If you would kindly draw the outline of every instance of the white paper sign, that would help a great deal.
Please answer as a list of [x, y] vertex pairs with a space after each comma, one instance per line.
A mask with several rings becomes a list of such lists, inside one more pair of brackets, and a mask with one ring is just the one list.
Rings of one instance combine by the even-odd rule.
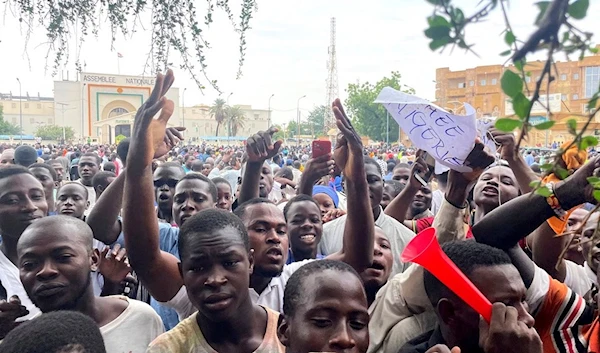
[[477, 125], [478, 135], [482, 141], [482, 142], [487, 149], [488, 147], [490, 151], [495, 157], [497, 150], [497, 146], [496, 144], [488, 132], [489, 129], [494, 126], [495, 122], [495, 118], [483, 118], [477, 120]]
[[474, 146], [477, 133], [475, 118], [475, 109], [468, 104], [464, 104], [467, 115], [463, 116], [452, 114], [424, 99], [398, 91], [389, 87], [385, 87], [374, 102], [382, 103], [416, 147], [427, 152], [437, 161], [450, 168], [462, 172], [467, 172], [473, 170], [463, 164]]

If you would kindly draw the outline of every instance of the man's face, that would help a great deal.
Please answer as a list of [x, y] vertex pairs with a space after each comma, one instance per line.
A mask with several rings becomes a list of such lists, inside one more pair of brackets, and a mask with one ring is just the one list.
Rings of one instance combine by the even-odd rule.
[[247, 299], [249, 284], [249, 278], [252, 273], [252, 255], [248, 253], [240, 237], [239, 231], [229, 226], [209, 234], [198, 234], [182, 255], [181, 262], [181, 267], [183, 279], [188, 295], [195, 307], [199, 310], [199, 314], [205, 317], [212, 322], [220, 322], [237, 316], [240, 305]]
[[293, 250], [303, 254], [308, 254], [313, 252], [317, 247], [322, 235], [323, 225], [321, 218], [321, 211], [313, 201], [300, 201], [292, 204], [288, 211], [287, 233]]
[[383, 196], [383, 182], [381, 174], [378, 170], [376, 166], [368, 162], [365, 166], [366, 176], [369, 188], [369, 195], [371, 204], [371, 208], [374, 209], [379, 207]]
[[55, 163], [55, 162], [51, 164], [52, 168], [54, 168], [58, 178], [58, 181], [61, 182], [64, 180], [64, 168], [62, 164], [60, 163]]
[[83, 186], [78, 184], [70, 183], [65, 185], [64, 185], [58, 190], [56, 204], [56, 211], [58, 214], [83, 219], [84, 214], [89, 204]]
[[289, 247], [289, 243], [285, 219], [282, 211], [273, 204], [267, 203], [262, 203], [249, 206], [243, 220], [249, 235], [250, 246], [254, 251], [254, 274], [265, 277], [275, 277], [279, 275], [283, 269], [288, 251]]
[[368, 331], [369, 317], [365, 292], [362, 283], [356, 276], [334, 270], [326, 270], [315, 275], [305, 278], [303, 301], [297, 308], [293, 316], [285, 318], [278, 330], [280, 340], [287, 348], [288, 353], [332, 352], [365, 353], [369, 344], [369, 336]]
[[24, 230], [37, 219], [41, 218], [47, 215], [48, 209], [43, 188], [41, 184], [33, 175], [23, 173], [0, 179], [0, 235], [18, 239]]
[[47, 168], [37, 167], [35, 168], [31, 168], [30, 171], [40, 182], [42, 184], [46, 197], [54, 197], [53, 191], [56, 184]]
[[216, 184], [217, 189], [218, 193], [217, 208], [219, 208], [227, 211], [231, 211], [232, 204], [233, 202], [233, 198], [230, 184], [221, 182], [221, 183]]
[[158, 167], [154, 173], [153, 176], [155, 191], [155, 196], [158, 207], [162, 210], [172, 210], [173, 198], [175, 192], [175, 188], [178, 182], [185, 176], [185, 172], [181, 168], [173, 167]]
[[334, 202], [330, 196], [324, 193], [314, 194], [313, 198], [319, 205], [321, 213], [322, 217], [323, 216], [328, 212], [335, 209], [335, 205]]
[[432, 201], [432, 194], [431, 190], [429, 186], [422, 186], [419, 190], [415, 195], [413, 200], [411, 204], [411, 207], [413, 215], [417, 215], [429, 209], [430, 209]]
[[206, 163], [204, 163], [202, 168], [201, 172], [203, 175], [208, 176], [210, 173], [212, 169], [212, 166], [210, 164]]
[[481, 175], [474, 188], [474, 200], [477, 205], [486, 206], [492, 209], [513, 199], [518, 196], [519, 190], [515, 175], [509, 167], [497, 166], [487, 170]]
[[588, 262], [591, 269], [596, 270], [600, 264], [600, 243], [596, 243], [592, 242], [593, 236], [596, 230], [599, 220], [599, 214], [596, 212], [590, 216], [583, 229], [581, 237], [581, 241], [582, 251], [584, 258]]
[[264, 163], [261, 170], [261, 175], [259, 183], [259, 196], [263, 198], [267, 198], [270, 193], [272, 189], [273, 183], [273, 176], [271, 168], [268, 163]]
[[589, 212], [582, 208], [576, 208], [570, 215], [567, 221], [566, 230], [568, 232], [573, 232], [573, 240], [565, 256], [566, 259], [570, 260], [579, 264], [583, 263], [586, 259], [583, 253], [583, 248], [581, 242], [581, 237], [582, 231], [579, 229], [582, 228], [583, 222], [585, 218]]
[[375, 227], [375, 238], [373, 262], [371, 266], [359, 274], [364, 284], [365, 288], [380, 288], [388, 281], [393, 264], [393, 256], [390, 242], [382, 229]]
[[384, 187], [383, 191], [382, 200], [380, 204], [384, 210], [389, 204], [393, 199], [395, 197], [394, 192], [394, 188], [393, 186], [389, 184], [385, 184]]
[[209, 184], [204, 181], [197, 179], [186, 179], [181, 181], [176, 185], [172, 210], [174, 219], [177, 225], [180, 226], [185, 222], [185, 220], [197, 213], [205, 209], [214, 208], [216, 205], [216, 200], [214, 200], [210, 192]]
[[196, 158], [194, 156], [190, 155], [191, 156], [188, 156], [186, 161], [185, 164], [188, 169], [191, 169], [192, 163], [194, 162]]
[[98, 163], [97, 158], [89, 156], [85, 156], [80, 158], [78, 166], [79, 175], [83, 181], [90, 182], [99, 170], [99, 166]]
[[91, 284], [90, 272], [92, 263], [91, 250], [87, 248], [83, 241], [79, 239], [74, 239], [69, 235], [80, 231], [76, 227], [70, 224], [62, 224], [56, 222], [43, 228], [34, 227], [24, 232], [23, 241], [18, 243], [18, 264], [21, 281], [30, 299], [43, 313], [59, 310], [74, 310], [79, 300]]
[[[468, 277], [473, 283], [491, 303], [500, 302], [517, 309], [518, 315], [518, 320], [531, 328], [534, 323], [534, 319], [528, 312], [528, 306], [526, 302], [526, 288], [518, 271], [511, 263], [506, 265], [488, 266], [481, 266], [472, 271]], [[454, 296], [450, 298], [440, 300], [437, 308], [439, 312], [447, 313], [447, 315], [442, 313], [444, 324], [450, 326], [450, 334], [455, 336], [455, 342], [463, 342], [462, 348], [466, 350], [470, 347], [478, 347], [478, 336], [480, 315], [469, 306], [461, 300]], [[453, 309], [442, 309], [447, 303], [441, 303], [447, 300], [451, 303]]]
[[395, 180], [399, 181], [399, 182], [404, 185], [408, 185], [407, 184], [410, 178], [410, 170], [409, 168], [405, 168], [399, 167], [401, 168], [396, 168], [393, 170], [393, 174], [392, 179]]
[[14, 151], [13, 149], [9, 149], [2, 152], [0, 156], [0, 168], [10, 165], [14, 165]]

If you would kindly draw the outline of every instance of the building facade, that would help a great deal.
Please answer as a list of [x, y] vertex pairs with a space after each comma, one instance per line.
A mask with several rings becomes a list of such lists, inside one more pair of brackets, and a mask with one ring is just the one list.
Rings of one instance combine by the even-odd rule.
[[[34, 135], [38, 127], [45, 125], [70, 126], [75, 132], [75, 139], [79, 142], [113, 143], [118, 135], [130, 136], [135, 114], [149, 96], [155, 82], [154, 78], [135, 76], [88, 73], [81, 73], [76, 81], [63, 80], [54, 82], [54, 97], [31, 96], [27, 94], [19, 97], [11, 94], [0, 94], [0, 104], [3, 108], [5, 121], [19, 126], [21, 116], [24, 135]], [[207, 140], [228, 140], [228, 129], [226, 124], [219, 128], [219, 138], [215, 136], [217, 122], [211, 115], [209, 106], [180, 107], [179, 88], [172, 86], [165, 96], [176, 104], [169, 126], [186, 126], [185, 138], [192, 142]], [[250, 105], [240, 105], [243, 116], [229, 141], [245, 140], [251, 133], [268, 128], [269, 110], [252, 109]]]
[[[556, 78], [551, 83], [547, 93], [547, 83], [543, 82], [540, 95], [543, 102], [550, 107], [551, 113], [549, 117], [543, 106], [538, 104], [533, 106], [530, 120], [533, 124], [540, 123], [549, 119], [557, 121], [549, 132], [532, 130], [526, 144], [541, 146], [550, 145], [554, 142], [559, 144], [570, 139], [566, 124], [567, 119], [577, 119], [578, 127], [582, 127], [586, 118], [582, 116], [589, 113], [586, 107], [588, 99], [600, 88], [600, 55], [596, 54], [577, 61], [556, 62], [557, 74], [553, 69], [552, 74]], [[514, 115], [510, 101], [502, 92], [500, 81], [505, 69], [515, 70], [514, 66], [491, 65], [477, 67], [460, 71], [452, 71], [448, 68], [440, 68], [436, 70], [436, 99], [435, 104], [446, 109], [459, 110], [463, 103], [468, 103], [476, 109], [478, 118], [490, 117], [494, 118]], [[532, 73], [526, 80], [529, 90], [533, 91], [542, 71], [544, 63], [539, 61], [533, 61], [525, 64], [525, 71]], [[600, 135], [600, 121], [597, 116], [590, 126], [590, 132]]]

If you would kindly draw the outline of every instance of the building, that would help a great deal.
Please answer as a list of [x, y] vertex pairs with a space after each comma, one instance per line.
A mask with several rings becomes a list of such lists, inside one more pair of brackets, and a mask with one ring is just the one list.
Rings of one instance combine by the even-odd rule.
[[[556, 62], [557, 76], [553, 69], [552, 75], [557, 77], [550, 85], [549, 93], [546, 91], [547, 83], [542, 83], [541, 98], [544, 103], [547, 99], [552, 114], [548, 117], [546, 110], [539, 104], [533, 106], [530, 120], [534, 125], [550, 119], [557, 121], [549, 132], [532, 130], [526, 145], [550, 145], [554, 142], [561, 143], [570, 139], [566, 124], [567, 119], [577, 119], [579, 128], [587, 118], [581, 116], [589, 113], [586, 107], [588, 99], [600, 88], [600, 55], [596, 54], [577, 61]], [[501, 65], [490, 65], [477, 67], [460, 71], [452, 71], [448, 68], [440, 68], [436, 70], [436, 105], [448, 109], [457, 110], [464, 103], [468, 103], [476, 109], [478, 118], [489, 117], [502, 117], [514, 114], [509, 99], [503, 94], [500, 83], [500, 79], [506, 69], [516, 70], [513, 66], [505, 67]], [[529, 90], [533, 91], [543, 68], [544, 62], [535, 61], [525, 64], [525, 70], [532, 74], [526, 79]], [[600, 121], [597, 116], [590, 126], [589, 131], [600, 136]]]
[[[75, 139], [80, 142], [114, 143], [116, 136], [123, 135], [129, 138], [136, 111], [148, 98], [155, 82], [154, 78], [135, 76], [86, 73], [81, 73], [76, 81], [64, 80], [54, 81], [54, 97], [30, 96], [28, 93], [20, 97], [9, 94], [0, 94], [0, 105], [3, 106], [5, 120], [16, 125], [20, 125], [20, 115], [23, 119], [23, 132], [27, 135], [34, 135], [38, 127], [44, 125], [71, 126], [75, 132]], [[204, 105], [182, 108], [179, 103], [179, 88], [172, 86], [165, 96], [176, 104], [169, 126], [186, 126], [185, 137], [191, 141], [215, 140], [216, 121], [210, 116], [209, 106]], [[244, 117], [235, 135], [229, 140], [240, 140], [259, 130], [266, 130], [268, 125], [269, 111], [252, 109], [248, 104], [240, 106]], [[222, 127], [219, 131], [220, 140], [227, 140], [227, 127]]]

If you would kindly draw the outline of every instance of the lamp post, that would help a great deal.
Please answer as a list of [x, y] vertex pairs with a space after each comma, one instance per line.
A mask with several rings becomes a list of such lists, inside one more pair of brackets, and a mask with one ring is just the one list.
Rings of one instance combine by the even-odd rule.
[[81, 141], [85, 140], [84, 139], [84, 130], [85, 122], [84, 103], [84, 90], [86, 85], [87, 84], [83, 83], [81, 93]]
[[298, 147], [299, 145], [300, 125], [300, 116], [299, 107], [299, 103], [301, 99], [306, 97], [306, 95], [304, 95], [297, 99], [297, 135], [299, 136], [296, 136], [297, 142]]
[[62, 118], [62, 132], [63, 144], [67, 143], [66, 142], [65, 123], [65, 115], [64, 117], [65, 110], [65, 106], [69, 106], [69, 104], [68, 103], [64, 103], [56, 102], [56, 104], [61, 106]]
[[269, 99], [268, 108], [268, 129], [270, 128], [271, 124], [271, 99], [273, 98], [274, 94], [272, 94]]
[[[183, 90], [182, 97], [182, 106], [183, 104], [182, 111], [182, 127], [185, 127], [185, 93], [187, 89], [188, 88], [184, 88]], [[182, 133], [183, 135], [183, 132]]]
[[19, 84], [19, 107], [20, 127], [20, 139], [21, 145], [23, 142], [23, 129], [22, 110], [22, 87], [20, 79], [18, 77], [16, 78]]

